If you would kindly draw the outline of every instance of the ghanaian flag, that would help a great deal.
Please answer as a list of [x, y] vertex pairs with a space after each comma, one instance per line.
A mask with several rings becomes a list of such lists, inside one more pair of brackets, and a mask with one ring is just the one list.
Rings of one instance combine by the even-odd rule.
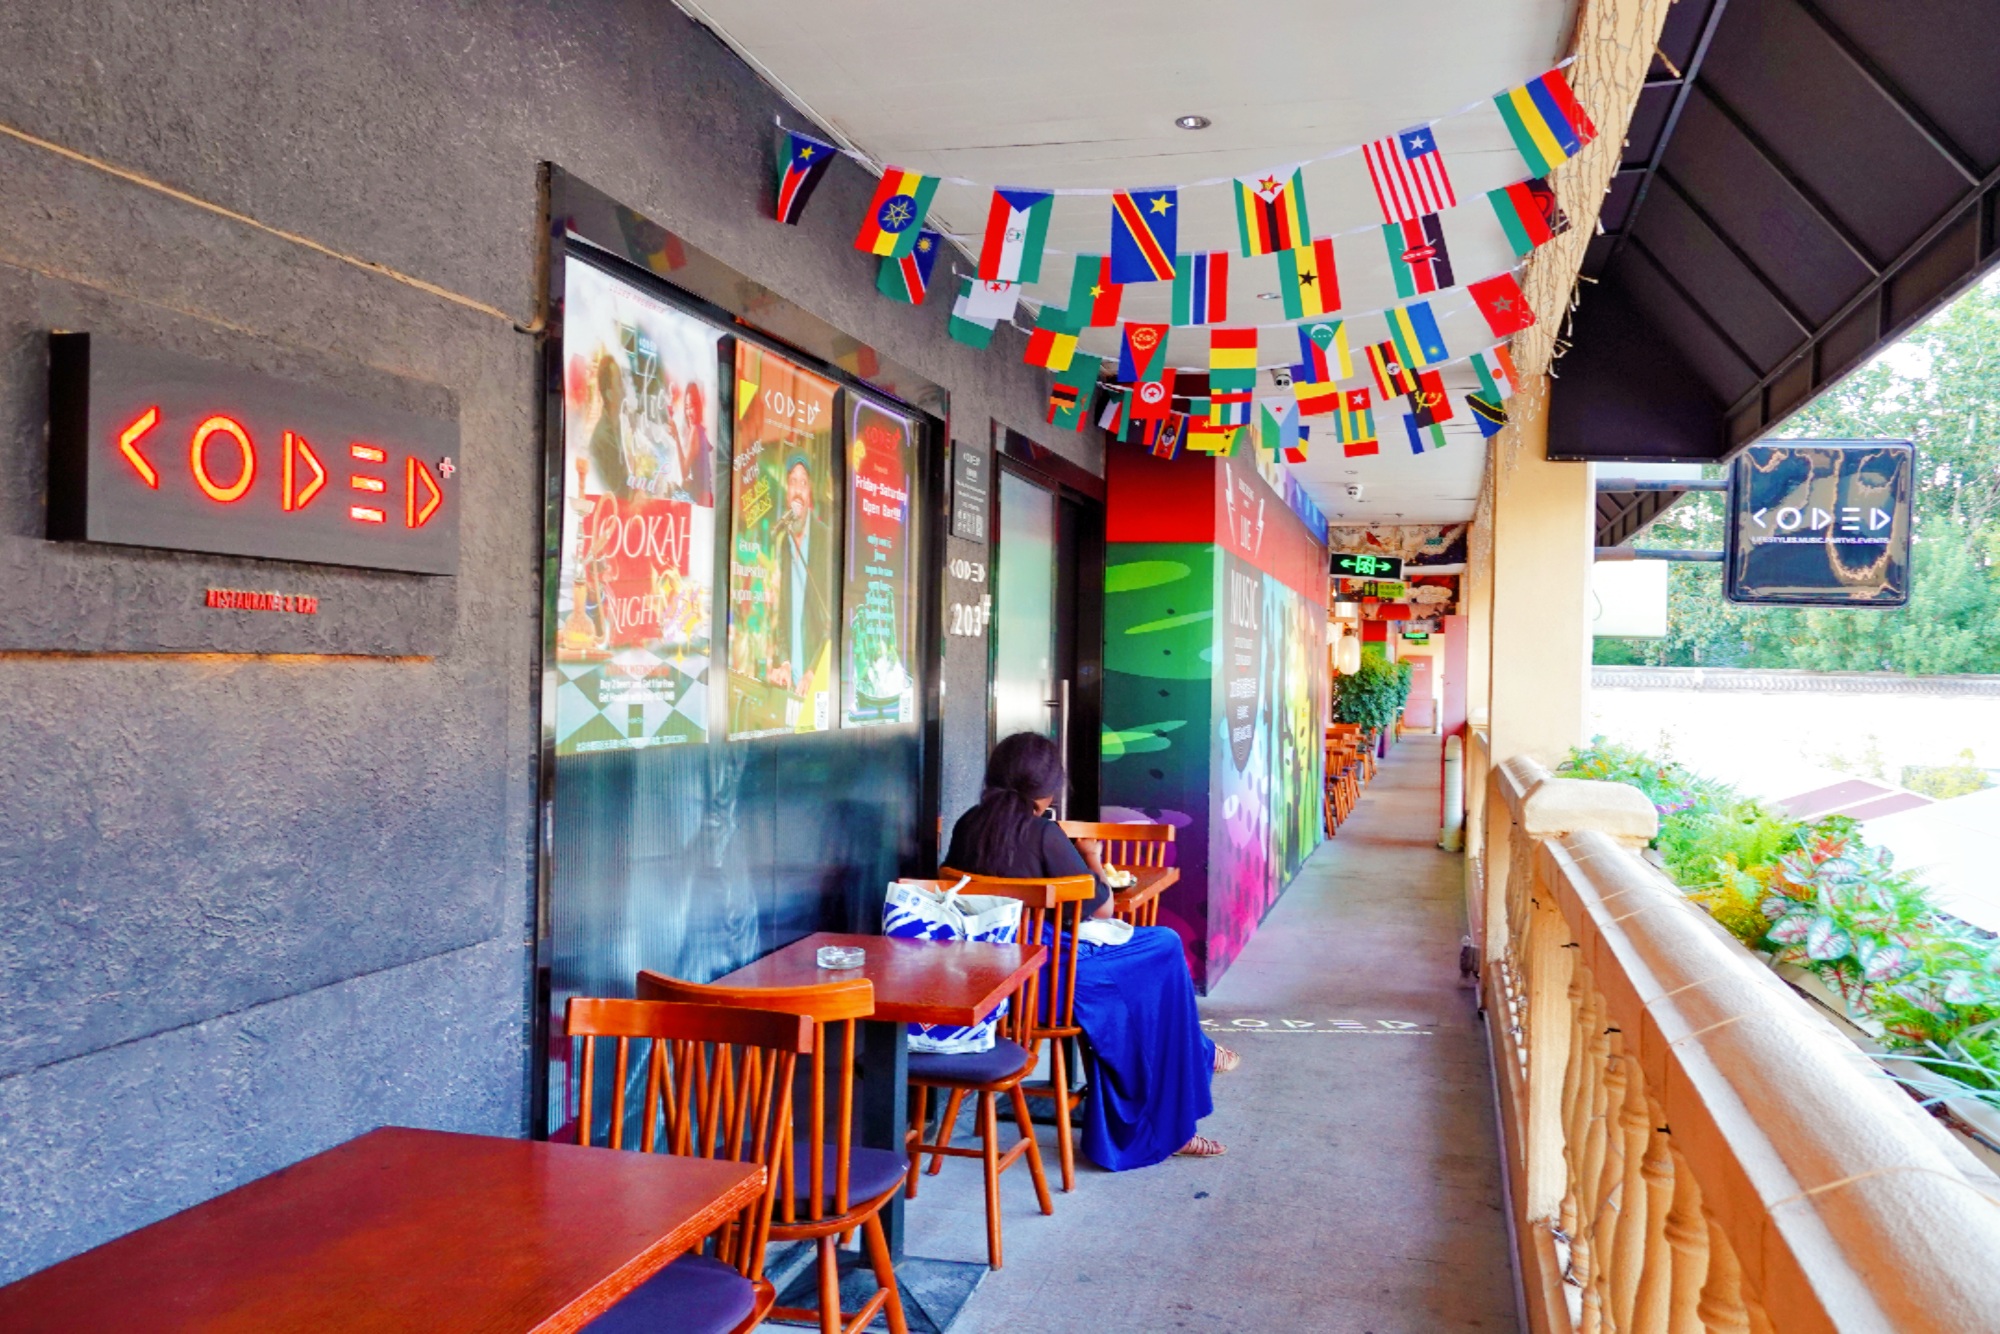
[[1280, 285], [1286, 317], [1293, 320], [1311, 318], [1338, 312], [1341, 304], [1332, 238], [1320, 238], [1308, 244], [1278, 252]]

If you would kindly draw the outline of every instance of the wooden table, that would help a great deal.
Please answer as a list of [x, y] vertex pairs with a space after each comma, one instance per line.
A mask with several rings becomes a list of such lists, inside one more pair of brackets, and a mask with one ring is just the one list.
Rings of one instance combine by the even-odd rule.
[[1119, 867], [1134, 875], [1136, 884], [1126, 889], [1114, 891], [1113, 899], [1115, 911], [1122, 916], [1154, 901], [1179, 879], [1178, 867]]
[[[735, 987], [799, 986], [866, 976], [875, 986], [875, 1016], [862, 1024], [857, 1060], [862, 1083], [856, 1097], [859, 1144], [905, 1152], [908, 1070], [907, 1024], [969, 1026], [986, 1018], [1041, 965], [1047, 951], [1041, 944], [925, 941], [866, 935], [816, 932], [717, 980]], [[861, 968], [837, 971], [820, 969], [815, 956], [821, 946], [838, 944], [862, 947], [866, 960]], [[904, 1196], [898, 1192], [882, 1214], [892, 1252], [903, 1253]]]
[[382, 1330], [576, 1331], [728, 1219], [762, 1191], [764, 1171], [751, 1165], [413, 1129], [383, 1127], [0, 1289], [0, 1328], [8, 1331], [181, 1330], [229, 1331]]

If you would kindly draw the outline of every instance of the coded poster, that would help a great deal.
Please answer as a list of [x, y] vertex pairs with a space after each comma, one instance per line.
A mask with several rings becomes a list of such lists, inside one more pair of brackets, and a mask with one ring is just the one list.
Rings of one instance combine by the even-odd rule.
[[739, 339], [736, 348], [736, 420], [731, 476], [733, 522], [730, 546], [728, 652], [728, 734], [731, 739], [831, 730], [836, 677], [834, 619], [836, 563], [835, 385], [772, 353]]
[[917, 718], [914, 660], [914, 583], [911, 565], [914, 536], [910, 501], [915, 461], [915, 428], [911, 420], [851, 393], [847, 397], [848, 504], [845, 576], [843, 586], [843, 723], [849, 727], [912, 722]]
[[554, 637], [556, 751], [559, 756], [706, 740], [714, 575], [714, 475], [720, 331], [589, 264], [573, 259], [565, 267], [561, 529]]

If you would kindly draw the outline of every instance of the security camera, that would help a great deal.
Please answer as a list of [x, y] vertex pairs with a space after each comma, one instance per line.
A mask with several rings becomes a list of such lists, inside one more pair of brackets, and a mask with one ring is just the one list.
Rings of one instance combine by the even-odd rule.
[[1361, 484], [1348, 484], [1345, 489], [1347, 497], [1351, 500], [1358, 501], [1362, 499], [1363, 488]]

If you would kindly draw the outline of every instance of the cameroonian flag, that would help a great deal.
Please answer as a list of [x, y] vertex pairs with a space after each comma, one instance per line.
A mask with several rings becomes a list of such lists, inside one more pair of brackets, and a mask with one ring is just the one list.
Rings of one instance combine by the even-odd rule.
[[1337, 411], [1342, 401], [1342, 392], [1337, 385], [1329, 383], [1316, 383], [1305, 380], [1299, 373], [1300, 367], [1293, 367], [1292, 389], [1301, 414], [1305, 416], [1318, 416]]
[[1177, 249], [1178, 199], [1176, 189], [1161, 189], [1114, 193], [1111, 230], [1110, 277], [1121, 284], [1173, 280], [1175, 256]]
[[878, 291], [884, 296], [911, 304], [922, 304], [942, 243], [942, 237], [936, 232], [922, 231], [912, 251], [903, 257], [884, 257], [880, 262], [878, 274]]
[[1413, 392], [1417, 387], [1416, 373], [1392, 340], [1368, 346], [1366, 356], [1378, 390], [1384, 400]]
[[1384, 314], [1390, 335], [1389, 342], [1393, 344], [1403, 365], [1413, 369], [1445, 361], [1449, 355], [1428, 302], [1415, 302], [1406, 306], [1391, 309]]
[[1420, 426], [1439, 425], [1454, 418], [1454, 412], [1443, 384], [1441, 373], [1433, 370], [1418, 373], [1418, 388], [1408, 396], [1409, 414], [1417, 419]]
[[1237, 217], [1242, 254], [1247, 257], [1276, 253], [1308, 244], [1310, 232], [1302, 180], [1302, 169], [1296, 169], [1287, 181], [1273, 174], [1258, 178], [1238, 178], [1235, 182]]
[[954, 302], [948, 326], [948, 333], [951, 338], [972, 347], [983, 349], [988, 346], [998, 321], [979, 318], [968, 314], [967, 309], [972, 297], [973, 282], [972, 278], [960, 278], [959, 293]]
[[1157, 378], [1156, 368], [1164, 363], [1164, 352], [1167, 340], [1168, 325], [1126, 322], [1122, 327], [1119, 366], [1117, 377], [1121, 382], [1132, 383]]
[[1447, 442], [1441, 426], [1434, 424], [1421, 424], [1416, 415], [1405, 415], [1402, 419], [1407, 433], [1412, 453], [1421, 455], [1427, 448], [1434, 450], [1443, 448]]
[[1398, 295], [1404, 299], [1445, 289], [1453, 286], [1453, 275], [1440, 214], [1428, 213], [1412, 219], [1385, 223], [1382, 229], [1388, 254], [1389, 265]]
[[1379, 448], [1370, 392], [1366, 387], [1346, 392], [1336, 420], [1336, 436], [1343, 446], [1344, 453], [1348, 458], [1376, 454]]
[[787, 133], [783, 155], [780, 159], [774, 215], [782, 223], [796, 226], [808, 201], [837, 153], [835, 146], [792, 130]]
[[922, 231], [922, 225], [938, 185], [936, 178], [890, 166], [883, 174], [855, 242], [856, 248], [880, 256], [900, 258], [913, 250]]
[[1496, 404], [1512, 396], [1516, 390], [1517, 376], [1508, 348], [1503, 344], [1472, 355], [1470, 363], [1480, 382], [1479, 394]]
[[1568, 230], [1569, 222], [1561, 210], [1552, 187], [1545, 179], [1530, 179], [1487, 192], [1487, 197], [1517, 257], [1526, 257], [1537, 247]]
[[1531, 175], [1546, 176], [1553, 168], [1572, 157], [1596, 137], [1596, 127], [1575, 99], [1562, 71], [1557, 68], [1520, 87], [1514, 88], [1496, 98], [1495, 103]]
[[1287, 319], [1301, 319], [1330, 314], [1339, 310], [1341, 304], [1332, 238], [1320, 238], [1308, 244], [1278, 252], [1279, 268], [1279, 285]]
[[993, 194], [977, 270], [978, 277], [1029, 284], [1038, 282], [1054, 196], [1046, 192], [998, 189]]
[[1300, 366], [1295, 368], [1295, 379], [1299, 378], [1297, 372], [1302, 368], [1309, 383], [1322, 384], [1351, 377], [1354, 370], [1343, 321], [1336, 320], [1320, 320], [1296, 326], [1301, 358]]
[[1051, 306], [1045, 306], [1038, 317], [1036, 326], [1030, 334], [1024, 357], [1025, 363], [1060, 372], [1070, 369], [1076, 350], [1078, 334], [1067, 326], [1066, 312]]
[[1172, 295], [1172, 323], [1177, 326], [1194, 326], [1218, 323], [1227, 318], [1228, 255], [1226, 250], [1177, 256]]
[[1483, 437], [1489, 439], [1500, 431], [1509, 422], [1508, 414], [1503, 402], [1475, 393], [1466, 396], [1467, 408]]
[[1068, 369], [1057, 374], [1051, 383], [1047, 419], [1050, 424], [1072, 431], [1080, 429], [1101, 369], [1101, 359], [1086, 354], [1073, 357]]
[[1258, 331], [1254, 328], [1231, 329], [1217, 328], [1210, 331], [1209, 375], [1212, 391], [1249, 391], [1255, 388], [1258, 351]]
[[1082, 255], [1075, 258], [1070, 294], [1066, 308], [1074, 323], [1082, 315], [1080, 327], [1111, 327], [1117, 325], [1123, 287], [1109, 280], [1109, 262], [1105, 257]]

